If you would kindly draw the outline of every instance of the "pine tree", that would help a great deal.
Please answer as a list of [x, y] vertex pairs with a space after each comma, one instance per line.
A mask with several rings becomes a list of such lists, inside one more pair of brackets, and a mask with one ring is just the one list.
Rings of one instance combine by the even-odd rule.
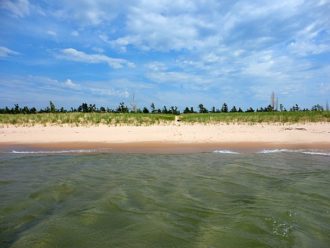
[[151, 106], [151, 113], [155, 113], [155, 104], [153, 103], [152, 102], [150, 108]]
[[235, 106], [234, 105], [230, 111], [231, 112], [237, 112], [237, 110]]
[[55, 113], [56, 112], [56, 108], [54, 103], [51, 101], [50, 102], [49, 106], [50, 104], [50, 111], [51, 113]]
[[227, 113], [228, 111], [228, 107], [226, 103], [225, 103], [222, 105], [221, 112]]

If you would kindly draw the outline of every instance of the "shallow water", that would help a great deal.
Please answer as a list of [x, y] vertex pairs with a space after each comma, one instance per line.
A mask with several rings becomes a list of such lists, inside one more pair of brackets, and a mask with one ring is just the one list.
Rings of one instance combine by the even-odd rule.
[[287, 151], [241, 154], [220, 151], [216, 153], [200, 153], [179, 155], [92, 153], [88, 154], [48, 153], [0, 153], [0, 247], [171, 247], [330, 247], [330, 157], [323, 153], [285, 152]]

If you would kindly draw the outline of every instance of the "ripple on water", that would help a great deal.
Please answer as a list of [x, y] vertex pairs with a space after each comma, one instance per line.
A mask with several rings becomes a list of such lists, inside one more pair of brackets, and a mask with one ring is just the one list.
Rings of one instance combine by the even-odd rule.
[[159, 247], [220, 247], [264, 247], [327, 247], [329, 243], [330, 223], [329, 158], [325, 156], [280, 152], [272, 154], [242, 154], [238, 155], [206, 153], [200, 154], [170, 155], [99, 154], [63, 155], [59, 154], [50, 156], [38, 155], [22, 157], [16, 154], [0, 154], [0, 185], [4, 190], [0, 191], [0, 240], [3, 247]]

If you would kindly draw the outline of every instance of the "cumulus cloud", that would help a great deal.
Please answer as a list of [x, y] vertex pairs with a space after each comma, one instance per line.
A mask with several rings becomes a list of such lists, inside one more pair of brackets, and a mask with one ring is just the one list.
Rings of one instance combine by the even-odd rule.
[[14, 55], [18, 55], [19, 53], [10, 49], [6, 47], [0, 46], [0, 57], [6, 57]]
[[111, 67], [116, 69], [121, 68], [124, 66], [134, 67], [134, 64], [124, 59], [114, 58], [107, 56], [103, 54], [88, 54], [84, 52], [76, 50], [77, 49], [71, 48], [61, 49], [59, 56], [57, 57], [73, 61], [88, 63], [94, 64], [99, 63], [105, 63], [109, 65]]
[[[249, 99], [261, 95], [268, 91], [280, 88], [283, 95], [290, 94], [304, 97], [296, 90], [297, 86], [307, 89], [309, 85], [320, 83], [329, 84], [323, 79], [328, 77], [326, 70], [327, 56], [330, 50], [330, 25], [329, 18], [330, 2], [326, 0], [305, 1], [301, 0], [273, 1], [262, 0], [248, 1], [239, 0], [235, 1], [199, 0], [160, 0], [156, 1], [144, 0], [111, 1], [103, 0], [92, 0], [70, 1], [60, 0], [44, 2], [42, 10], [47, 13], [46, 24], [36, 32], [36, 36], [47, 33], [52, 36], [57, 35], [49, 29], [69, 36], [60, 35], [56, 37], [57, 44], [50, 44], [50, 50], [58, 51], [57, 58], [89, 64], [105, 64], [112, 68], [135, 67], [122, 75], [120, 70], [112, 74], [111, 78], [127, 78], [133, 85], [145, 83], [162, 92], [167, 91], [169, 95], [180, 86], [190, 93], [196, 89], [208, 91], [211, 96], [214, 89], [218, 89], [222, 96], [232, 96], [233, 89], [227, 90], [229, 86], [235, 86], [236, 94], [247, 94]], [[30, 3], [26, 0], [3, 0], [0, 7], [9, 11], [13, 15], [19, 17], [29, 16], [25, 21], [32, 21], [37, 2]], [[108, 95], [125, 95], [123, 89], [99, 87], [90, 86], [90, 93]], [[64, 88], [78, 91], [79, 84], [69, 79], [60, 83]], [[106, 82], [109, 76], [106, 66], [97, 67], [98, 72], [103, 71], [98, 76]], [[0, 47], [0, 57], [15, 55], [15, 51]], [[81, 68], [74, 66], [72, 74], [78, 73]], [[23, 21], [6, 15], [12, 21]], [[61, 75], [61, 78], [74, 77], [71, 75]], [[136, 68], [130, 61], [137, 62]], [[64, 49], [58, 50], [59, 43]], [[8, 34], [11, 26], [7, 24]], [[28, 3], [26, 8], [17, 6], [23, 6]], [[122, 86], [122, 81], [117, 83]]]

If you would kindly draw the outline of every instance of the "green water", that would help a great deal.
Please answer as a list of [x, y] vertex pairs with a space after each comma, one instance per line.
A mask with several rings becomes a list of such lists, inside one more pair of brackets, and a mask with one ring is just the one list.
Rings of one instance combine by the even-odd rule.
[[330, 247], [330, 156], [324, 156], [295, 153], [251, 154], [219, 154], [209, 153], [176, 155], [136, 154], [23, 154], [9, 154], [1, 153], [0, 158], [0, 247], [80, 247], [259, 247]]

